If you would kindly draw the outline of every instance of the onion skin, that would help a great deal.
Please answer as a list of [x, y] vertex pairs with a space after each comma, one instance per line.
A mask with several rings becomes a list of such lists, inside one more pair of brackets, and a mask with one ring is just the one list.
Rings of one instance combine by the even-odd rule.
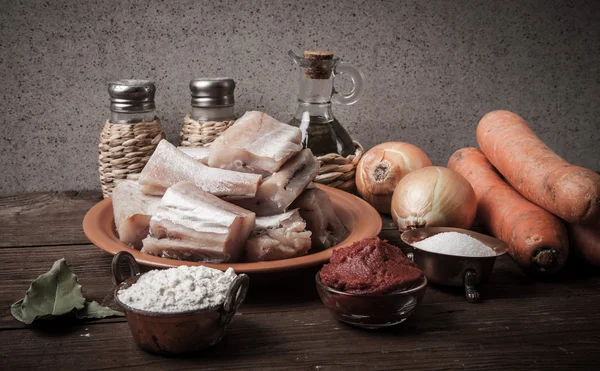
[[415, 170], [432, 165], [431, 161], [425, 152], [418, 147], [409, 143], [401, 142], [387, 142], [378, 145], [372, 148], [364, 154], [358, 164], [356, 174], [356, 184], [359, 194], [379, 212], [389, 214], [391, 213], [391, 203], [394, 190], [398, 182], [409, 173]]
[[407, 175], [398, 183], [393, 194], [391, 207], [393, 219], [400, 231], [426, 227], [451, 227], [467, 229], [471, 227], [476, 215], [477, 205], [477, 200], [474, 190], [467, 180], [455, 171], [443, 167], [432, 166], [413, 171]]

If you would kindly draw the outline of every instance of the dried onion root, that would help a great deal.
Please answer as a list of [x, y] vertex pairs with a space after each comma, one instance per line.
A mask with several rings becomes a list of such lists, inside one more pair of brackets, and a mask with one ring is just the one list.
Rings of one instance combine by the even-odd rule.
[[412, 171], [428, 166], [432, 165], [431, 161], [424, 151], [418, 147], [408, 143], [402, 142], [390, 142], [380, 144], [372, 148], [364, 154], [357, 167], [356, 178], [356, 183], [359, 194], [380, 212], [390, 214], [392, 195], [397, 184], [401, 179]]
[[470, 228], [476, 216], [477, 202], [475, 192], [467, 180], [455, 171], [443, 167], [429, 166], [412, 172], [403, 178], [397, 185], [392, 198], [392, 217], [400, 231], [426, 227], [453, 227], [466, 229]]

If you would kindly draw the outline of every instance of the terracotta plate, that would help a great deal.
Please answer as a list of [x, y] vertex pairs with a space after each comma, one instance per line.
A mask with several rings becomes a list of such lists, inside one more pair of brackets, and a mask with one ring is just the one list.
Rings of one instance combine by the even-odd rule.
[[114, 255], [120, 251], [127, 251], [133, 254], [139, 264], [162, 268], [173, 267], [184, 265], [203, 265], [222, 270], [232, 267], [238, 273], [261, 273], [291, 270], [317, 265], [328, 261], [332, 253], [332, 249], [347, 246], [364, 238], [378, 235], [382, 227], [382, 221], [378, 212], [365, 201], [346, 192], [322, 185], [316, 185], [329, 195], [336, 213], [350, 232], [347, 238], [335, 247], [319, 252], [300, 257], [274, 261], [250, 263], [218, 264], [199, 263], [163, 258], [141, 253], [121, 242], [118, 238], [115, 226], [111, 199], [106, 199], [100, 202], [90, 209], [83, 220], [83, 229], [89, 240], [101, 249]]

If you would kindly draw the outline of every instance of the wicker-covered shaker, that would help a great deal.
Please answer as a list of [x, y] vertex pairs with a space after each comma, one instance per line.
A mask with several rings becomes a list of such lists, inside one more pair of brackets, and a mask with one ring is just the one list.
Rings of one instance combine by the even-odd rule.
[[99, 165], [100, 179], [104, 198], [110, 196], [117, 182], [133, 174], [140, 173], [155, 149], [159, 141], [165, 137], [160, 121], [156, 115], [154, 99], [156, 89], [153, 82], [145, 80], [120, 80], [108, 83], [108, 91], [111, 103], [110, 108], [110, 119], [106, 121], [100, 136], [99, 149]]
[[234, 106], [234, 95], [235, 83], [233, 79], [226, 77], [219, 77], [215, 78], [200, 78], [192, 80], [189, 85], [192, 97], [191, 102], [191, 110], [189, 114], [185, 116], [182, 130], [180, 134], [181, 146], [194, 147], [207, 147], [224, 131], [231, 126], [235, 121]]

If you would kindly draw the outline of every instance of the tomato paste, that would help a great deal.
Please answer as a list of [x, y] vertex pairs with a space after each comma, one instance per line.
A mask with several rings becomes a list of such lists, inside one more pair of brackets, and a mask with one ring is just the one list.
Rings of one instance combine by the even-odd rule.
[[391, 245], [384, 240], [375, 237], [361, 240], [348, 247], [334, 250], [329, 264], [325, 264], [320, 273], [320, 279], [323, 284], [339, 291], [363, 294], [385, 294], [408, 289], [418, 286], [423, 281], [423, 273], [413, 262], [406, 258], [399, 248]]

